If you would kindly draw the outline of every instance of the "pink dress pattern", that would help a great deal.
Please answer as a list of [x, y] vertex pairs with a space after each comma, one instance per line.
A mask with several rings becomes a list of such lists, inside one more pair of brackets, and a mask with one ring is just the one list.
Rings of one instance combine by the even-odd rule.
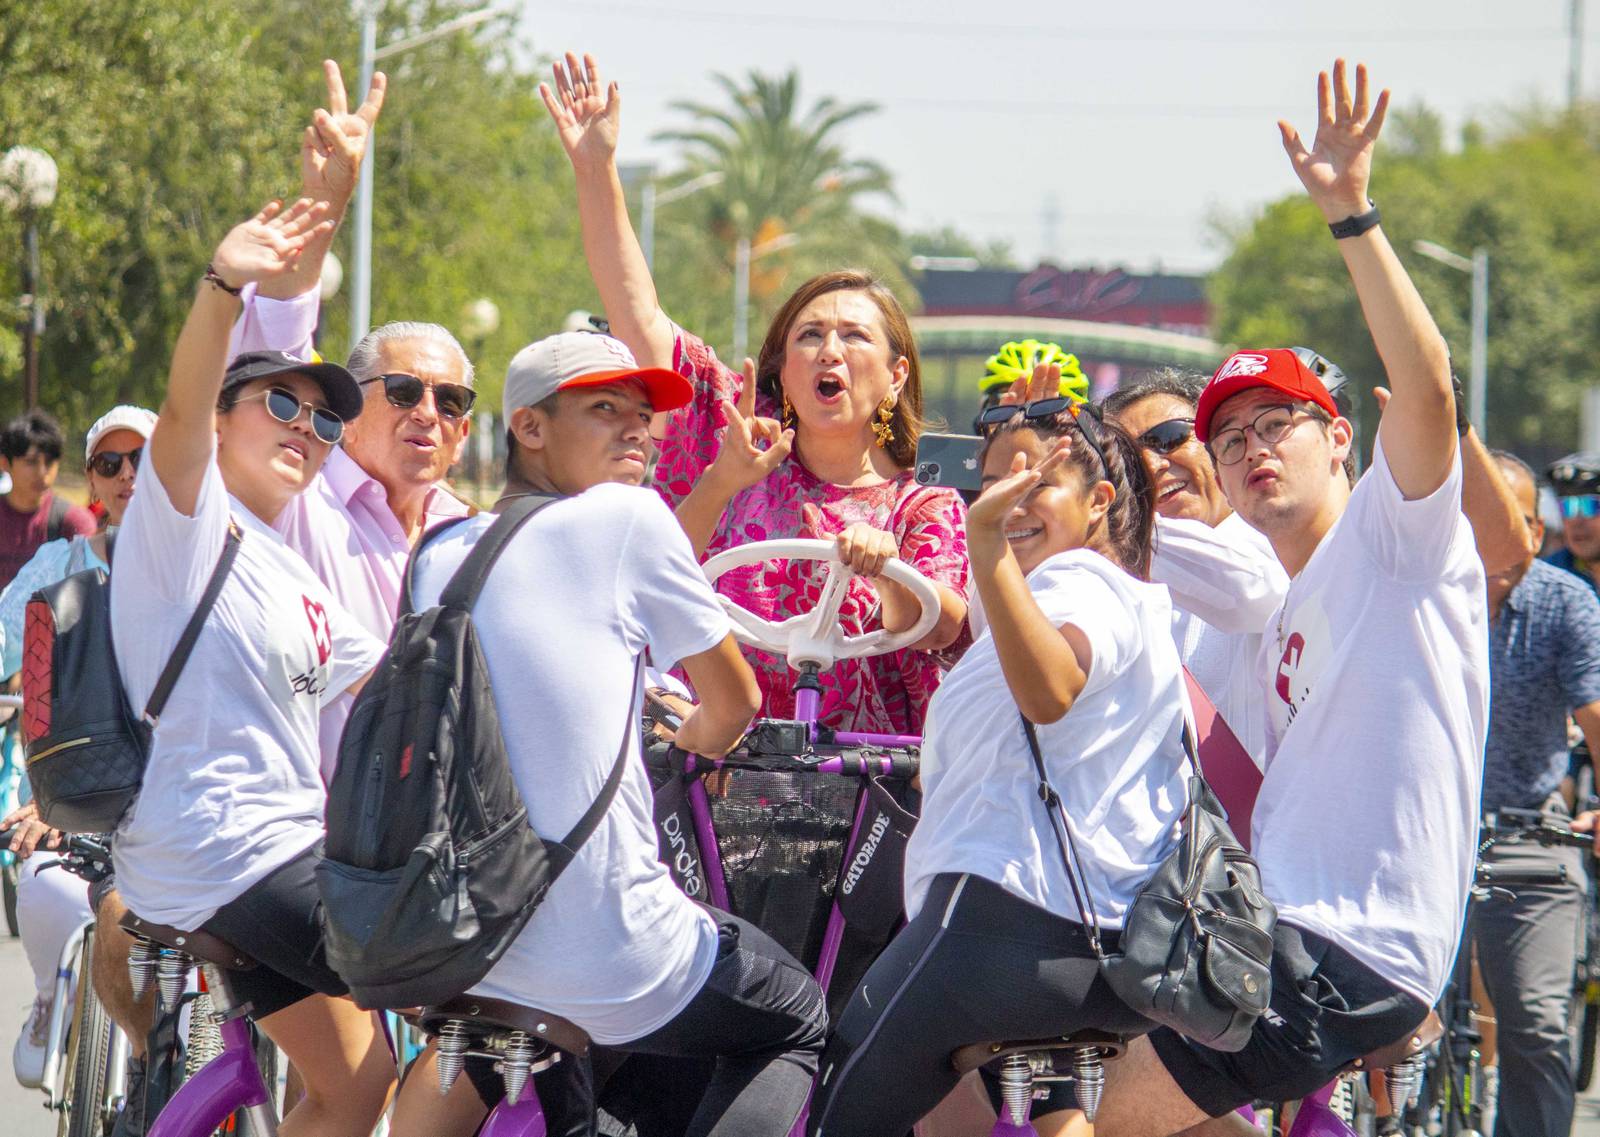
[[[969, 593], [963, 503], [953, 490], [916, 485], [909, 470], [876, 485], [848, 487], [822, 482], [793, 455], [766, 479], [736, 495], [719, 521], [705, 556], [750, 543], [777, 538], [828, 538], [858, 521], [893, 533], [903, 561], [964, 597]], [[905, 650], [860, 660], [842, 660], [822, 674], [821, 722], [832, 729], [920, 735], [928, 702], [955, 654], [967, 641], [965, 630], [960, 642], [941, 653]], [[738, 398], [744, 376], [724, 366], [706, 343], [679, 328], [674, 346], [673, 367], [696, 385], [694, 401], [671, 415], [655, 476], [658, 492], [675, 509], [716, 456], [726, 429], [720, 400]], [[728, 572], [716, 584], [717, 591], [760, 616], [777, 621], [814, 607], [827, 574], [825, 563], [777, 560]], [[760, 650], [745, 649], [763, 695], [761, 715], [788, 718], [794, 713], [793, 673], [783, 660]], [[840, 611], [840, 623], [847, 634], [862, 634], [882, 627], [878, 593], [867, 580], [854, 578]], [[758, 391], [755, 410], [764, 417], [778, 417], [774, 401]], [[820, 529], [808, 522], [803, 507], [809, 503], [820, 513]]]

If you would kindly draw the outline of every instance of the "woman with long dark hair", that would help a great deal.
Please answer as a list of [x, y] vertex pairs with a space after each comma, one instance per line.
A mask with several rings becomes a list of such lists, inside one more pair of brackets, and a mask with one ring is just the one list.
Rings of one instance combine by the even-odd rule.
[[952, 1053], [965, 1044], [1056, 1036], [1087, 1028], [1139, 1035], [1153, 1026], [1121, 1001], [1101, 978], [1039, 788], [1024, 719], [1034, 727], [1043, 763], [1070, 817], [1081, 885], [1110, 952], [1132, 897], [1171, 850], [1187, 794], [1182, 732], [1187, 708], [1165, 588], [1147, 582], [1155, 494], [1147, 466], [1126, 432], [1062, 398], [1001, 408], [984, 456], [984, 492], [967, 512], [968, 548], [988, 627], [950, 672], [930, 704], [923, 756], [924, 811], [906, 853], [907, 926], [871, 967], [842, 1016], [825, 1056], [811, 1118], [816, 1135], [905, 1132], [955, 1086]]

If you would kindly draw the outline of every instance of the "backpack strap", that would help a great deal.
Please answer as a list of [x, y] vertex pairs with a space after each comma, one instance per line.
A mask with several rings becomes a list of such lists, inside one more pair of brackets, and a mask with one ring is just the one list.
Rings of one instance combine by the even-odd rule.
[[184, 668], [207, 619], [218, 598], [237, 555], [243, 535], [237, 525], [230, 520], [229, 531], [220, 555], [203, 594], [159, 678], [144, 711], [143, 720], [151, 726], [155, 726]]
[[550, 867], [549, 885], [555, 881], [594, 832], [615, 798], [626, 770], [630, 752], [629, 744], [633, 737], [633, 725], [640, 717], [635, 705], [642, 681], [644, 658], [642, 652], [636, 659], [629, 699], [628, 713], [618, 753], [606, 781], [596, 799], [558, 845], [546, 844]]
[[61, 538], [66, 516], [72, 505], [59, 495], [52, 492], [51, 501], [47, 515], [46, 541], [53, 541]]
[[448, 520], [426, 530], [412, 550], [402, 577], [402, 586], [397, 615], [406, 615], [414, 612], [413, 593], [413, 582], [417, 561], [422, 550], [438, 536], [471, 518], [464, 516]]
[[1086, 877], [1074, 869], [1074, 861], [1080, 870], [1084, 862], [1077, 848], [1066, 812], [1058, 793], [1049, 781], [1034, 723], [1019, 713], [1038, 779], [1037, 791], [1046, 809], [1065, 868], [1069, 885], [1092, 951], [1097, 960], [1102, 962], [1107, 958], [1101, 943], [1099, 918], [1093, 910], [1093, 900]]
[[553, 495], [529, 495], [512, 501], [478, 540], [444, 588], [439, 599], [439, 606], [470, 611], [487, 579], [493, 565], [517, 531], [537, 513], [560, 498]]

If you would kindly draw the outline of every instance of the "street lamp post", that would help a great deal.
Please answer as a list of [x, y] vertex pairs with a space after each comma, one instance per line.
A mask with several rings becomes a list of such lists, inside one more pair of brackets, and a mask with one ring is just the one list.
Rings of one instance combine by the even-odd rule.
[[1468, 390], [1469, 419], [1481, 438], [1486, 433], [1488, 284], [1489, 260], [1488, 251], [1481, 247], [1474, 250], [1471, 258], [1462, 256], [1434, 242], [1419, 240], [1412, 243], [1415, 251], [1440, 263], [1469, 275], [1471, 279], [1470, 340], [1470, 366]]
[[[352, 252], [351, 285], [351, 344], [352, 350], [370, 329], [373, 168], [374, 136], [369, 138], [358, 179]], [[376, 47], [376, 27], [378, 4], [375, 0], [366, 0], [361, 6], [360, 77], [358, 91], [363, 98], [370, 86], [377, 62], [483, 22], [496, 14], [494, 8], [486, 7], [450, 20], [429, 31], [388, 44], [381, 49]]]
[[38, 212], [49, 207], [55, 199], [58, 181], [58, 168], [47, 152], [19, 145], [0, 155], [0, 204], [20, 212], [23, 220], [23, 277], [25, 313], [20, 326], [24, 342], [24, 399], [27, 409], [37, 407], [39, 393], [38, 342], [45, 328], [44, 308], [38, 297], [40, 271], [37, 220]]
[[[472, 361], [475, 368], [480, 360], [486, 340], [499, 328], [501, 316], [498, 306], [492, 299], [482, 297], [462, 305], [460, 327], [462, 334], [472, 346]], [[492, 463], [495, 442], [494, 419], [492, 411], [485, 409], [476, 412], [476, 436], [469, 451], [469, 478], [475, 486], [482, 486], [486, 472]]]
[[762, 256], [789, 248], [799, 241], [798, 234], [785, 233], [752, 247], [748, 238], [742, 236], [737, 240], [734, 289], [734, 347], [732, 359], [736, 364], [745, 358], [748, 348], [749, 295], [751, 263]]

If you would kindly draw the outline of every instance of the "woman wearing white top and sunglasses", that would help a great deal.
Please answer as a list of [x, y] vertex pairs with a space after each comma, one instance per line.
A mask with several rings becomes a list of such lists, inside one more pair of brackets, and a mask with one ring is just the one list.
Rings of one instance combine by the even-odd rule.
[[140, 490], [123, 520], [112, 583], [113, 636], [130, 706], [143, 707], [235, 529], [240, 536], [236, 559], [157, 726], [141, 794], [120, 824], [113, 847], [118, 887], [129, 910], [152, 923], [215, 933], [257, 961], [257, 969], [231, 974], [236, 993], [305, 1078], [305, 1096], [282, 1123], [284, 1137], [367, 1132], [376, 1122], [394, 1082], [394, 1066], [372, 1016], [350, 1003], [322, 953], [313, 869], [319, 858], [325, 800], [317, 747], [319, 708], [365, 679], [382, 650], [269, 526], [310, 482], [363, 403], [353, 377], [335, 364], [306, 364], [279, 352], [249, 352], [225, 369], [229, 329], [240, 311], [238, 289], [290, 270], [307, 242], [327, 231], [323, 207], [304, 199], [285, 210], [275, 203], [231, 231], [216, 250], [176, 346], [168, 390], [141, 469]]

